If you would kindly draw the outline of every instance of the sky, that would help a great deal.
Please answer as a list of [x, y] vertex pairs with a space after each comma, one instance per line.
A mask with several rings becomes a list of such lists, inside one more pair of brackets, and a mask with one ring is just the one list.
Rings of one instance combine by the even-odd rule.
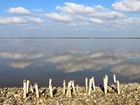
[[0, 3], [0, 37], [64, 37], [100, 37], [119, 37], [123, 36], [134, 37], [140, 37], [140, 0], [1, 0]]

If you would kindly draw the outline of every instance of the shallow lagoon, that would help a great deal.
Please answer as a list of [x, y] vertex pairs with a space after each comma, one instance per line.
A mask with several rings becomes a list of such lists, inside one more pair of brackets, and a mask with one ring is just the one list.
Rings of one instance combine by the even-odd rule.
[[110, 83], [112, 82], [112, 74], [115, 73], [118, 79], [122, 82], [140, 82], [140, 40], [138, 39], [0, 39], [0, 87], [5, 87], [22, 86], [22, 79], [30, 79], [32, 83], [37, 82], [41, 86], [48, 86], [48, 81], [51, 77], [53, 80], [53, 86], [62, 86], [62, 80], [69, 80], [73, 79], [76, 83], [80, 85], [84, 85], [84, 78], [94, 76], [96, 84], [98, 85], [102, 84], [102, 78], [105, 74], [109, 75]]

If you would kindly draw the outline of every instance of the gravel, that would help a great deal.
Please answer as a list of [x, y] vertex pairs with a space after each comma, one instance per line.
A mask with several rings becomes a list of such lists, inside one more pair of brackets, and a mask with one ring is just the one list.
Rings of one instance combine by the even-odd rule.
[[22, 87], [6, 88], [0, 88], [0, 105], [140, 105], [140, 83], [127, 83], [129, 84], [122, 83], [124, 84], [120, 84], [120, 86], [121, 94], [117, 94], [115, 84], [109, 85], [108, 88], [108, 93], [106, 94], [105, 95], [101, 88], [102, 87], [96, 87], [96, 91], [92, 90], [92, 92], [90, 96], [86, 94], [86, 90], [85, 87], [79, 86], [79, 94], [78, 92], [76, 96], [72, 93], [72, 97], [66, 97], [66, 95], [63, 95], [63, 88], [61, 87], [55, 88], [54, 91], [56, 91], [54, 95], [55, 96], [51, 98], [49, 93], [49, 89], [44, 87], [40, 87], [39, 89], [39, 93], [40, 97], [38, 99], [36, 96], [35, 92], [28, 91], [30, 92], [27, 94], [27, 98], [23, 98], [23, 89]]

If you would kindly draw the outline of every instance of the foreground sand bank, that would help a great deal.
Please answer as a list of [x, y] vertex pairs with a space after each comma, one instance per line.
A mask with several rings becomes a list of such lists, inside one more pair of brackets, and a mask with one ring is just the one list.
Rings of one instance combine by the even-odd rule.
[[76, 96], [72, 91], [72, 95], [71, 97], [67, 97], [66, 94], [63, 94], [63, 88], [61, 87], [53, 87], [53, 92], [54, 96], [52, 97], [50, 97], [49, 88], [43, 87], [39, 87], [39, 98], [36, 97], [36, 93], [34, 92], [29, 91], [29, 92], [26, 98], [23, 98], [23, 90], [22, 86], [21, 88], [13, 87], [15, 88], [0, 88], [0, 105], [140, 105], [140, 83], [133, 83], [123, 84], [121, 82], [120, 87], [120, 94], [117, 94], [116, 89], [116, 85], [114, 84], [108, 86], [107, 90], [108, 90], [107, 94], [105, 94], [102, 87], [96, 87], [96, 91], [92, 90], [91, 95], [89, 95], [86, 93], [86, 89], [87, 88], [78, 86], [78, 90]]

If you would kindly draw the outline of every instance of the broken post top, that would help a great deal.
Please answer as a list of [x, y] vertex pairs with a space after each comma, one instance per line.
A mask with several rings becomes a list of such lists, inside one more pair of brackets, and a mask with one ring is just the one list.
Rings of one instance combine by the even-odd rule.
[[23, 80], [23, 82], [26, 82], [26, 80]]
[[30, 80], [27, 80], [27, 82], [30, 82]]
[[106, 78], [108, 78], [108, 75], [105, 75]]
[[52, 79], [49, 79], [49, 86], [53, 85], [52, 84]]

